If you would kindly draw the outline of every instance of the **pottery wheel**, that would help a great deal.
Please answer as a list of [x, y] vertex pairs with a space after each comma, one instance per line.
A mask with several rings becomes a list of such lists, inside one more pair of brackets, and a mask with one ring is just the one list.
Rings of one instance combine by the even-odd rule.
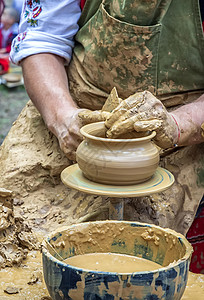
[[123, 186], [117, 185], [110, 185], [97, 183], [90, 180], [85, 177], [80, 169], [79, 170], [78, 164], [74, 164], [64, 169], [61, 174], [61, 179], [64, 184], [69, 187], [89, 194], [99, 195], [113, 197], [121, 198], [126, 197], [136, 197], [145, 196], [163, 191], [169, 187], [174, 183], [174, 176], [167, 170], [163, 168], [159, 167], [156, 170], [153, 176], [148, 180], [144, 182], [133, 185], [127, 185]]

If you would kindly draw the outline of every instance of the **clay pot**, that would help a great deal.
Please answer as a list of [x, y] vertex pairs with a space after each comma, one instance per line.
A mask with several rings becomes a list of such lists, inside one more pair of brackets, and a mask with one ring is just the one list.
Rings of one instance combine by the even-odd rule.
[[106, 129], [104, 122], [99, 122], [86, 125], [80, 129], [84, 139], [83, 141], [79, 146], [76, 153], [76, 157], [79, 167], [82, 171], [85, 177], [95, 182], [113, 185], [129, 185], [139, 183], [148, 180], [154, 173], [159, 163], [159, 153], [157, 147], [151, 140], [156, 134], [155, 132], [140, 133], [134, 132], [118, 139], [109, 139], [105, 137]]

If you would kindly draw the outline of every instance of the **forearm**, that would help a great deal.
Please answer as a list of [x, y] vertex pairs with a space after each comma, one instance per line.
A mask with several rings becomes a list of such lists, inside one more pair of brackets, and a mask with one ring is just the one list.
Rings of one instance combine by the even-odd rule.
[[34, 104], [41, 114], [45, 122], [49, 129], [55, 133], [55, 124], [59, 124], [63, 115], [66, 110], [76, 110], [76, 105], [72, 99], [69, 92], [67, 76], [65, 71], [63, 59], [58, 56], [51, 54], [44, 53], [30, 56], [25, 59], [21, 62], [24, 77], [25, 87], [29, 96]]
[[171, 113], [174, 117], [178, 124], [180, 132], [180, 136], [178, 142], [178, 146], [190, 145], [199, 143], [204, 142], [204, 139], [201, 133], [202, 133], [201, 125], [204, 123], [204, 95], [202, 95], [198, 100], [192, 103], [183, 106], [177, 109]]

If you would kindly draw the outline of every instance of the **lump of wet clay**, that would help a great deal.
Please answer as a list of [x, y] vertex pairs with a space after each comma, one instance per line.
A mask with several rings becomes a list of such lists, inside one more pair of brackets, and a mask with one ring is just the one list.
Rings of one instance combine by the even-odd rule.
[[19, 289], [13, 286], [8, 286], [8, 288], [7, 286], [5, 290], [4, 288], [4, 292], [8, 294], [15, 294], [19, 293]]
[[36, 269], [30, 277], [28, 282], [27, 283], [27, 284], [32, 285], [38, 282], [38, 281], [42, 281], [43, 276], [41, 272], [42, 271], [37, 270]]
[[22, 249], [15, 244], [11, 243], [1, 243], [0, 248], [0, 266], [3, 267], [16, 265], [20, 265], [23, 259], [25, 259], [27, 255], [27, 251], [26, 251], [23, 249]]

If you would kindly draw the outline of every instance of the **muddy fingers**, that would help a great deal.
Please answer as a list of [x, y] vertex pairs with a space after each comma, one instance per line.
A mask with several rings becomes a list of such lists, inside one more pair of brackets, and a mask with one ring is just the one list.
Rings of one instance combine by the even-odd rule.
[[162, 125], [162, 121], [157, 119], [155, 119], [144, 121], [139, 121], [134, 123], [134, 128], [137, 132], [146, 131], [151, 131], [159, 129]]
[[124, 100], [119, 104], [117, 108], [115, 108], [111, 114], [107, 119], [105, 123], [106, 127], [109, 128], [122, 116], [132, 109], [133, 108], [137, 107], [137, 105], [141, 105], [143, 103], [146, 92], [140, 92], [142, 93], [137, 93], [129, 97], [125, 100]]
[[81, 111], [78, 116], [79, 116], [80, 120], [81, 120], [83, 125], [85, 125], [91, 123], [102, 121], [104, 121], [109, 117], [110, 113], [106, 111], [101, 111], [99, 110], [93, 111], [86, 109], [85, 109]]

